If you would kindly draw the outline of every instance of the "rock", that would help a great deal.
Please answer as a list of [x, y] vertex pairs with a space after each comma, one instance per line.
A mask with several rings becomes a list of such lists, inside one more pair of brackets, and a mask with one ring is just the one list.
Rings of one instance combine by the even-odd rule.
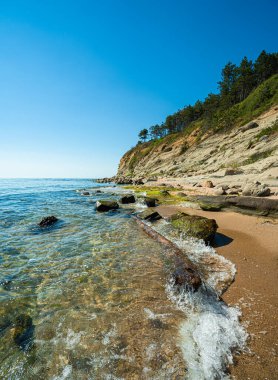
[[44, 217], [39, 223], [38, 225], [41, 227], [48, 227], [56, 223], [59, 220], [54, 216], [47, 216], [49, 217]]
[[227, 190], [226, 193], [228, 195], [238, 195], [239, 194], [239, 190], [236, 188], [231, 188]]
[[16, 317], [14, 324], [13, 338], [15, 343], [23, 349], [27, 349], [31, 347], [34, 328], [33, 324], [32, 319], [29, 315], [25, 314], [20, 314], [20, 315]]
[[202, 186], [205, 187], [209, 188], [213, 188], [214, 186], [212, 182], [213, 181], [208, 180], [204, 182]]
[[121, 197], [120, 202], [123, 204], [135, 203], [136, 199], [135, 201], [135, 198], [133, 194], [126, 194], [128, 195], [123, 195], [125, 196]]
[[144, 183], [143, 179], [134, 179], [133, 182], [134, 185], [143, 185]]
[[100, 190], [96, 190], [96, 194], [97, 192], [98, 194], [103, 192]]
[[225, 170], [224, 175], [224, 176], [235, 175], [242, 174], [243, 172], [243, 171], [239, 169], [235, 169], [229, 168]]
[[162, 196], [170, 196], [170, 195], [169, 191], [165, 190], [163, 190], [159, 192]]
[[156, 205], [156, 200], [155, 198], [145, 197], [144, 199], [144, 203], [148, 206], [146, 207], [155, 207]]
[[226, 193], [224, 189], [219, 187], [220, 188], [215, 189], [214, 192], [215, 195], [224, 195]]
[[96, 202], [96, 210], [100, 212], [105, 212], [110, 210], [114, 210], [119, 208], [119, 204], [115, 201], [104, 200], [100, 200]]
[[242, 127], [240, 129], [241, 132], [244, 132], [251, 129], [257, 128], [259, 126], [256, 122], [252, 121], [253, 122], [250, 122]]
[[242, 194], [244, 196], [251, 196], [260, 197], [269, 196], [271, 192], [269, 188], [266, 185], [258, 183], [251, 184], [247, 184], [243, 189]]
[[177, 229], [181, 232], [185, 232], [188, 235], [196, 238], [203, 239], [206, 243], [210, 243], [214, 238], [216, 231], [218, 227], [216, 221], [213, 219], [209, 219], [201, 216], [193, 215], [189, 215], [185, 213], [178, 213], [169, 218], [173, 227]]
[[151, 208], [150, 208], [146, 210], [145, 210], [137, 215], [140, 219], [145, 220], [153, 221], [158, 220], [162, 218], [160, 214], [158, 212]]
[[85, 191], [81, 193], [83, 194], [81, 195], [85, 196], [89, 196], [91, 194], [87, 191]]
[[214, 203], [216, 204], [203, 203], [199, 203], [200, 208], [205, 211], [221, 211], [222, 207], [223, 209], [223, 204], [218, 204]]
[[188, 286], [188, 285], [192, 286], [194, 290], [197, 290], [201, 284], [200, 276], [196, 276], [196, 275], [194, 271], [187, 267], [178, 267], [173, 274], [174, 284], [180, 286]]

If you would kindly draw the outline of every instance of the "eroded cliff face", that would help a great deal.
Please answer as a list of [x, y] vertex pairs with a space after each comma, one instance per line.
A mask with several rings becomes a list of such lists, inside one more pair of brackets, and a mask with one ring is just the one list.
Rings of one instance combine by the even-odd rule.
[[187, 135], [182, 134], [170, 135], [161, 140], [140, 144], [126, 153], [121, 159], [117, 175], [118, 177], [151, 179], [149, 178], [170, 177], [178, 178], [191, 176], [210, 175], [222, 175], [228, 170], [244, 174], [262, 174], [266, 177], [278, 178], [278, 134], [277, 130], [278, 116], [278, 106], [274, 106], [253, 121], [245, 125], [237, 126], [225, 133], [207, 134], [200, 138], [198, 126]]

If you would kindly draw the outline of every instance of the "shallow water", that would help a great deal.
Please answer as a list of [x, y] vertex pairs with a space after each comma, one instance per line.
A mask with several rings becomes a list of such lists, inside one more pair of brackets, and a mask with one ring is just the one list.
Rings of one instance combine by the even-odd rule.
[[[129, 215], [133, 210], [127, 207], [119, 211], [107, 213], [97, 213], [93, 206], [98, 198], [118, 197], [109, 195], [116, 189], [107, 189], [105, 195], [96, 194], [94, 188], [99, 185], [89, 180], [1, 180], [0, 200], [1, 244], [1, 300], [0, 309], [2, 326], [0, 354], [0, 378], [7, 379], [154, 379], [184, 378], [185, 366], [178, 343], [178, 325], [184, 316], [167, 297], [165, 290], [167, 267], [162, 246], [148, 238]], [[13, 325], [8, 325], [20, 314], [29, 314], [32, 318], [34, 327], [31, 347], [19, 347], [13, 339]], [[55, 227], [43, 231], [35, 225], [46, 215], [54, 215], [61, 219]], [[83, 188], [91, 189], [92, 196], [87, 197], [74, 190]]]

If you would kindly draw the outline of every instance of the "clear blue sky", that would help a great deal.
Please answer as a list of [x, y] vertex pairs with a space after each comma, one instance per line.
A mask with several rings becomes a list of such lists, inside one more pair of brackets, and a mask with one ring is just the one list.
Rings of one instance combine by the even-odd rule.
[[97, 177], [115, 174], [121, 155], [136, 143], [139, 130], [163, 121], [167, 115], [206, 96], [210, 92], [216, 91], [221, 69], [230, 60], [237, 64], [245, 54], [254, 60], [263, 48], [269, 52], [277, 51], [277, 0], [190, 1], [184, 0], [33, 0], [0, 0], [0, 177]]

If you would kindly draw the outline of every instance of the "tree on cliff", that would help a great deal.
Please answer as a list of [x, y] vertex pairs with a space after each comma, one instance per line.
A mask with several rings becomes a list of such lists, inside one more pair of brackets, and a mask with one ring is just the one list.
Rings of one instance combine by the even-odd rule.
[[138, 135], [140, 141], [146, 142], [145, 141], [147, 140], [148, 136], [149, 133], [147, 129], [144, 129], [140, 131]]

